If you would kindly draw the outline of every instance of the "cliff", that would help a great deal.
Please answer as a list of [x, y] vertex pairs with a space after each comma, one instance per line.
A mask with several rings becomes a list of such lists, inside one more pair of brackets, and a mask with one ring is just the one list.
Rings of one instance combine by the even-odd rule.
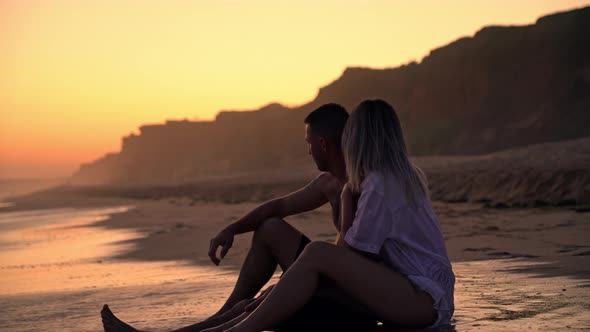
[[312, 167], [303, 138], [303, 118], [316, 107], [327, 102], [341, 103], [350, 110], [363, 98], [382, 98], [390, 102], [399, 112], [410, 152], [414, 155], [472, 155], [489, 153], [504, 149], [538, 143], [574, 139], [590, 135], [590, 11], [590, 7], [541, 17], [534, 25], [485, 27], [472, 37], [461, 38], [445, 46], [433, 50], [420, 62], [389, 69], [347, 68], [337, 80], [321, 88], [313, 101], [296, 108], [286, 108], [279, 104], [270, 104], [260, 109], [244, 112], [222, 111], [213, 122], [169, 121], [165, 124], [140, 127], [140, 134], [124, 137], [121, 151], [84, 165], [72, 176], [71, 183], [80, 184], [121, 183], [125, 184], [179, 182], [208, 175], [248, 172], [286, 167]]

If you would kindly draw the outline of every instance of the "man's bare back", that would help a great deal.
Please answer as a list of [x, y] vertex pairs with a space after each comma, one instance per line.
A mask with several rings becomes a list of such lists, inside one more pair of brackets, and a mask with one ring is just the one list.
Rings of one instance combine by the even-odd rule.
[[331, 174], [326, 172], [321, 174], [314, 180], [318, 181], [317, 186], [320, 189], [327, 199], [331, 207], [332, 211], [333, 219], [333, 223], [338, 232], [340, 228], [340, 202], [342, 189], [345, 184]]

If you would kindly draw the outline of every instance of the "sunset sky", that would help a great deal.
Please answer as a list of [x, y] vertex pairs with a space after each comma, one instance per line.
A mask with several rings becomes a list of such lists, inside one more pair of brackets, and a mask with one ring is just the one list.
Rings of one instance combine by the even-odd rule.
[[472, 35], [483, 26], [492, 24], [511, 25], [532, 24], [537, 18], [546, 14], [588, 5], [590, 1], [543, 0], [459, 1], [279, 1], [103, 0], [98, 1], [66, 0], [0, 0], [0, 178], [31, 177], [58, 177], [70, 175], [80, 163], [92, 161], [108, 152], [119, 151], [121, 138], [146, 123], [162, 123], [167, 119], [211, 120], [221, 109], [253, 109], [274, 101], [289, 105], [298, 105], [313, 99], [318, 89], [336, 79], [347, 66], [392, 67], [414, 60], [419, 61], [433, 48], [442, 46], [460, 37]]

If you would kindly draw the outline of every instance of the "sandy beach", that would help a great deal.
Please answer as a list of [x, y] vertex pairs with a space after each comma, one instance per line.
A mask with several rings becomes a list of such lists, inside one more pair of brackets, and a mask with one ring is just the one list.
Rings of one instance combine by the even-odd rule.
[[[252, 242], [253, 233], [238, 235], [219, 266], [212, 263], [208, 254], [211, 238], [261, 204], [304, 188], [297, 194], [263, 207], [232, 229], [253, 229], [258, 216], [282, 215], [331, 202], [315, 210], [285, 219], [313, 241], [335, 242], [338, 227], [356, 247], [378, 253], [379, 259], [399, 272], [444, 283], [444, 298], [432, 291], [436, 309], [448, 308], [450, 280], [443, 244], [429, 208], [403, 206], [415, 192], [432, 201], [456, 278], [453, 316], [449, 324], [435, 331], [590, 331], [590, 21], [589, 1], [481, 1], [477, 2], [347, 1], [155, 1], [0, 1], [0, 301], [0, 332], [51, 331], [104, 331], [100, 311], [106, 303], [116, 316], [141, 331], [171, 331], [206, 319], [219, 310], [232, 291]], [[399, 280], [356, 262], [347, 283], [332, 274], [344, 271], [323, 261], [302, 264], [359, 296], [383, 319], [414, 325], [427, 319], [422, 293], [412, 298]], [[285, 266], [283, 244], [299, 239], [282, 228], [265, 227], [256, 237], [257, 251], [247, 259], [256, 266], [267, 267], [273, 254]], [[341, 308], [334, 317], [310, 304], [304, 309], [324, 315], [312, 319], [322, 327], [299, 328], [310, 320], [294, 316], [292, 330], [337, 331], [354, 328]], [[397, 182], [370, 181], [373, 173], [393, 174]], [[282, 317], [270, 303], [257, 318]], [[311, 294], [301, 283], [289, 300], [299, 305], [297, 294]], [[102, 310], [107, 330], [121, 325]], [[277, 283], [282, 272], [279, 266], [266, 286]], [[380, 286], [390, 284], [396, 289], [393, 297]], [[391, 299], [405, 299], [404, 305], [387, 305]], [[241, 280], [259, 285], [249, 272]], [[448, 315], [439, 314], [435, 322], [447, 322]], [[221, 235], [213, 244], [230, 242]], [[328, 261], [346, 264], [348, 257]], [[246, 286], [235, 294], [251, 294]], [[390, 330], [381, 323], [377, 331]]]
[[[187, 197], [136, 200], [118, 199], [82, 198], [68, 203], [94, 217], [68, 224], [58, 223], [62, 229], [88, 229], [101, 240], [90, 242], [88, 236], [77, 233], [71, 236], [94, 248], [86, 259], [62, 259], [49, 265], [41, 262], [19, 265], [9, 261], [10, 248], [4, 247], [2, 263], [3, 285], [0, 297], [0, 310], [6, 313], [0, 323], [11, 331], [47, 330], [84, 331], [100, 330], [99, 309], [106, 302], [120, 317], [137, 327], [161, 331], [198, 321], [215, 312], [230, 292], [249, 245], [251, 235], [240, 235], [221, 266], [215, 267], [207, 257], [208, 241], [220, 229], [256, 206], [259, 202], [226, 203], [197, 201]], [[436, 201], [434, 205], [447, 242], [447, 247], [457, 276], [456, 305], [453, 327], [456, 331], [495, 330], [560, 330], [566, 326], [573, 330], [583, 330], [590, 326], [587, 298], [590, 294], [590, 247], [586, 239], [590, 230], [589, 215], [566, 207], [521, 208], [499, 209], [471, 203], [447, 203]], [[332, 241], [335, 236], [329, 208], [325, 206], [315, 211], [288, 218], [289, 222], [314, 240]], [[0, 216], [22, 213], [30, 202], [3, 208]], [[51, 282], [26, 283], [20, 277], [25, 272], [32, 281], [37, 277], [51, 278]], [[54, 210], [34, 209], [38, 215]], [[54, 196], [46, 200], [55, 201], [61, 199]], [[116, 206], [115, 211], [101, 206]]]
[[[165, 331], [205, 319], [221, 306], [233, 287], [251, 240], [251, 233], [236, 237], [233, 248], [218, 267], [211, 263], [207, 254], [210, 239], [221, 229], [264, 201], [290, 192], [306, 184], [317, 172], [309, 165], [294, 172], [276, 170], [272, 172], [209, 177], [186, 183], [147, 184], [140, 186], [60, 186], [24, 194], [33, 189], [30, 184], [16, 197], [4, 196], [0, 214], [1, 275], [0, 310], [6, 313], [0, 320], [0, 325], [11, 331], [100, 331], [99, 310], [106, 302], [120, 318], [138, 328], [153, 331]], [[466, 157], [420, 157], [415, 160], [425, 171], [430, 181], [431, 194], [457, 278], [456, 291], [456, 310], [450, 330], [462, 331], [497, 330], [507, 331], [536, 330], [587, 330], [590, 320], [588, 301], [590, 294], [590, 216], [588, 212], [588, 166], [590, 162], [588, 139], [539, 145], [486, 155]], [[336, 235], [329, 206], [291, 217], [286, 220], [314, 240], [333, 241]]]

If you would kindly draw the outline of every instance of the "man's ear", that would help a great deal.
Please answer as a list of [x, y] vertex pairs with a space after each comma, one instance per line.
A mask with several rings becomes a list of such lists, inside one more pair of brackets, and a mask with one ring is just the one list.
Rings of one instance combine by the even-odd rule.
[[322, 150], [322, 151], [326, 152], [327, 150], [327, 140], [323, 137], [319, 137], [319, 140], [320, 146]]

